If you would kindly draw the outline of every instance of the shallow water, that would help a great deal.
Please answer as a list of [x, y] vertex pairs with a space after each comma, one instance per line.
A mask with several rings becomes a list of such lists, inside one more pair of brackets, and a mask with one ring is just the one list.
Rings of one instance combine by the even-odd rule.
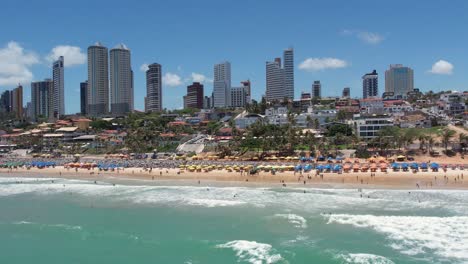
[[468, 263], [468, 191], [454, 191], [365, 190], [361, 193], [354, 189], [318, 189], [178, 186], [151, 186], [142, 181], [124, 185], [75, 180], [36, 178], [0, 178], [0, 263]]

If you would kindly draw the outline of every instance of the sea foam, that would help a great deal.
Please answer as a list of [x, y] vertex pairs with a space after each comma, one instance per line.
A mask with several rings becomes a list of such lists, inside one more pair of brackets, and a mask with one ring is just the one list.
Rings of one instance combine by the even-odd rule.
[[338, 257], [344, 261], [344, 263], [361, 264], [394, 264], [394, 262], [382, 256], [371, 254], [361, 253], [358, 253], [354, 254], [343, 254]]
[[303, 217], [299, 215], [293, 214], [289, 213], [291, 214], [275, 214], [275, 217], [286, 219], [289, 223], [298, 228], [307, 228], [307, 220]]
[[260, 243], [254, 241], [240, 240], [236, 240], [223, 244], [217, 245], [216, 248], [229, 248], [235, 251], [239, 261], [245, 261], [254, 264], [271, 263], [275, 263], [283, 259], [280, 254], [275, 254], [272, 246], [268, 244]]
[[464, 262], [468, 262], [468, 216], [442, 217], [408, 216], [385, 216], [363, 215], [335, 214], [324, 216], [328, 218], [328, 224], [338, 223], [351, 225], [360, 228], [369, 228], [377, 232], [385, 235], [391, 242], [390, 246], [401, 253], [407, 255], [434, 254], [439, 258], [454, 259]]

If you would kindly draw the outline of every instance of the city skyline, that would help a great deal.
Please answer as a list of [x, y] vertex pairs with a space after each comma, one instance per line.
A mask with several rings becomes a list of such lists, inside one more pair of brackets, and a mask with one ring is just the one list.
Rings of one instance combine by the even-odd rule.
[[[232, 63], [232, 82], [237, 83], [250, 78], [252, 86], [252, 99], [259, 100], [265, 92], [265, 62], [275, 57], [287, 47], [293, 47], [295, 55], [294, 72], [296, 97], [304, 91], [309, 91], [314, 79], [323, 82], [323, 96], [340, 95], [343, 87], [351, 87], [351, 97], [361, 97], [362, 75], [372, 69], [380, 73], [380, 84], [384, 83], [383, 74], [390, 64], [402, 64], [414, 70], [414, 87], [423, 90], [466, 90], [468, 82], [465, 74], [468, 70], [466, 37], [457, 33], [467, 21], [460, 13], [468, 5], [460, 0], [449, 7], [432, 1], [425, 4], [426, 12], [418, 15], [413, 28], [405, 28], [403, 21], [412, 17], [418, 9], [417, 3], [407, 3], [405, 12], [399, 12], [400, 19], [376, 21], [377, 15], [364, 19], [360, 18], [369, 2], [381, 9], [385, 5], [368, 1], [360, 3], [341, 3], [340, 11], [334, 8], [336, 3], [311, 3], [297, 0], [290, 8], [272, 0], [266, 8], [260, 3], [235, 2], [225, 4], [230, 11], [223, 16], [234, 17], [241, 11], [246, 12], [242, 20], [234, 26], [223, 22], [215, 29], [203, 28], [220, 15], [212, 14], [190, 23], [183, 17], [195, 10], [211, 9], [212, 2], [195, 3], [179, 1], [176, 3], [160, 3], [160, 9], [172, 14], [173, 19], [165, 15], [156, 22], [168, 21], [156, 32], [172, 38], [161, 38], [155, 43], [143, 41], [145, 32], [150, 26], [135, 22], [126, 25], [114, 19], [107, 21], [99, 17], [98, 11], [90, 11], [89, 15], [103, 25], [97, 29], [71, 15], [82, 9], [86, 4], [62, 7], [65, 18], [61, 22], [64, 27], [73, 29], [59, 37], [53, 37], [52, 16], [48, 19], [46, 14], [56, 9], [45, 10], [43, 4], [33, 3], [31, 9], [42, 12], [25, 11], [26, 22], [40, 14], [44, 19], [34, 23], [18, 23], [12, 28], [4, 29], [0, 41], [0, 55], [4, 64], [0, 65], [0, 92], [14, 89], [20, 82], [24, 89], [24, 106], [30, 99], [31, 82], [51, 78], [51, 63], [61, 55], [65, 56], [65, 108], [67, 114], [80, 112], [80, 104], [75, 99], [79, 96], [80, 82], [86, 81], [86, 48], [96, 41], [101, 41], [105, 47], [112, 47], [118, 43], [125, 43], [132, 51], [132, 67], [134, 71], [135, 109], [143, 110], [146, 91], [144, 65], [156, 62], [163, 66], [163, 106], [170, 109], [181, 108], [183, 104], [182, 96], [187, 86], [194, 81], [200, 81], [205, 87], [205, 94], [211, 94], [213, 87], [212, 67], [217, 62], [226, 60]], [[282, 9], [295, 12], [293, 16], [287, 12], [289, 19], [274, 28], [265, 22]], [[19, 21], [14, 15], [18, 5], [5, 3], [5, 15], [0, 20], [4, 24]], [[328, 23], [307, 23], [305, 11], [312, 7], [317, 10], [317, 19]], [[129, 10], [129, 3], [122, 2], [123, 7], [116, 9], [101, 3], [97, 5], [121, 15]], [[132, 6], [131, 17], [148, 15], [147, 7]], [[184, 39], [199, 38], [205, 40], [186, 46]], [[246, 42], [235, 41], [232, 36], [245, 36]], [[55, 4], [49, 5], [59, 9], [62, 5], [58, 2], [47, 1]], [[394, 7], [386, 6], [388, 13], [397, 9], [398, 4]], [[334, 21], [338, 16], [347, 16], [347, 20]], [[437, 16], [448, 24], [433, 20], [433, 16]], [[218, 32], [219, 27], [224, 27], [224, 31]], [[204, 29], [192, 31], [192, 27]], [[282, 31], [281, 39], [276, 35]], [[177, 5], [184, 2], [182, 9]], [[355, 14], [347, 14], [352, 9]], [[179, 34], [171, 34], [177, 29]], [[450, 31], [445, 27], [451, 24]], [[382, 85], [379, 94], [383, 92]]]

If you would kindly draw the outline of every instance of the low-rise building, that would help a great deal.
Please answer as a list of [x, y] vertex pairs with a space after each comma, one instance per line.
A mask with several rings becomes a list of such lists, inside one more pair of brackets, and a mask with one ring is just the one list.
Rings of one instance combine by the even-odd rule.
[[353, 119], [351, 123], [356, 130], [356, 134], [362, 139], [367, 139], [365, 140], [371, 139], [377, 137], [380, 130], [386, 127], [394, 126], [394, 121], [392, 117], [387, 115], [361, 115], [357, 114], [359, 115], [354, 115]]

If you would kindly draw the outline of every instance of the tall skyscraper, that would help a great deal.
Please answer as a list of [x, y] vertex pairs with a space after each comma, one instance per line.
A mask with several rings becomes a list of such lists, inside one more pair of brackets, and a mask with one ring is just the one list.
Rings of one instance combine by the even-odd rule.
[[403, 66], [402, 64], [392, 64], [389, 69], [385, 73], [385, 93], [394, 93], [394, 96], [398, 98], [402, 98], [406, 97], [408, 92], [412, 92], [414, 89], [414, 74], [412, 69], [408, 67]]
[[292, 48], [288, 48], [283, 53], [283, 60], [284, 66], [282, 67], [280, 58], [275, 58], [274, 62], [266, 62], [266, 99], [269, 101], [278, 100], [276, 101], [281, 101], [285, 99], [294, 99], [294, 53]]
[[82, 115], [86, 115], [87, 113], [87, 103], [88, 81], [86, 81], [80, 83], [80, 111]]
[[285, 93], [287, 98], [292, 99], [294, 99], [294, 52], [292, 48], [287, 48], [289, 49], [284, 50], [283, 54], [284, 66], [285, 89]]
[[131, 65], [131, 58], [130, 51], [124, 44], [120, 44], [110, 50], [110, 87], [111, 109], [111, 113], [114, 115], [121, 115], [133, 111], [133, 99], [134, 95], [133, 88], [133, 81]]
[[55, 89], [55, 81], [50, 79], [45, 79], [44, 81], [32, 82], [31, 85], [31, 105], [32, 111], [31, 109], [32, 118], [36, 121], [39, 117], [46, 118], [53, 118], [57, 110], [53, 104], [55, 101], [54, 95]]
[[18, 87], [12, 90], [10, 100], [11, 98], [11, 112], [14, 112], [15, 114], [16, 119], [23, 119], [23, 87], [20, 85], [18, 85]]
[[343, 87], [342, 96], [344, 98], [350, 98], [350, 89], [349, 87], [345, 87], [344, 89]]
[[201, 109], [203, 109], [204, 99], [204, 86], [198, 82], [192, 82], [194, 83], [188, 86], [187, 87], [187, 94], [185, 97], [185, 104], [184, 104], [186, 108]]
[[363, 84], [363, 98], [373, 97], [377, 97], [379, 95], [378, 92], [378, 75], [375, 69], [373, 72], [365, 74], [362, 78]]
[[0, 112], [4, 113], [8, 113], [11, 112], [11, 93], [8, 89], [1, 94], [0, 101]]
[[145, 112], [156, 111], [162, 111], [162, 68], [160, 64], [154, 63], [149, 65], [146, 74], [146, 79], [147, 95], [145, 99]]
[[88, 47], [88, 89], [87, 96], [88, 108], [87, 113], [91, 116], [100, 116], [108, 114], [109, 110], [109, 83], [108, 76], [109, 78], [108, 69], [108, 49], [98, 42], [95, 45]]
[[284, 70], [281, 66], [281, 58], [277, 58], [272, 62], [266, 62], [266, 99], [269, 101], [278, 100], [276, 101], [281, 101], [286, 97], [285, 89], [285, 85]]
[[312, 97], [321, 98], [321, 84], [319, 80], [315, 81], [314, 82], [312, 85]]
[[64, 91], [64, 57], [60, 56], [58, 60], [53, 63], [53, 89], [50, 95], [51, 99], [51, 106], [53, 115], [48, 117], [54, 118], [58, 118], [65, 114], [65, 105], [64, 98], [65, 100]]
[[214, 65], [214, 80], [213, 85], [214, 107], [222, 108], [230, 106], [230, 100], [231, 78], [231, 64], [227, 61]]

